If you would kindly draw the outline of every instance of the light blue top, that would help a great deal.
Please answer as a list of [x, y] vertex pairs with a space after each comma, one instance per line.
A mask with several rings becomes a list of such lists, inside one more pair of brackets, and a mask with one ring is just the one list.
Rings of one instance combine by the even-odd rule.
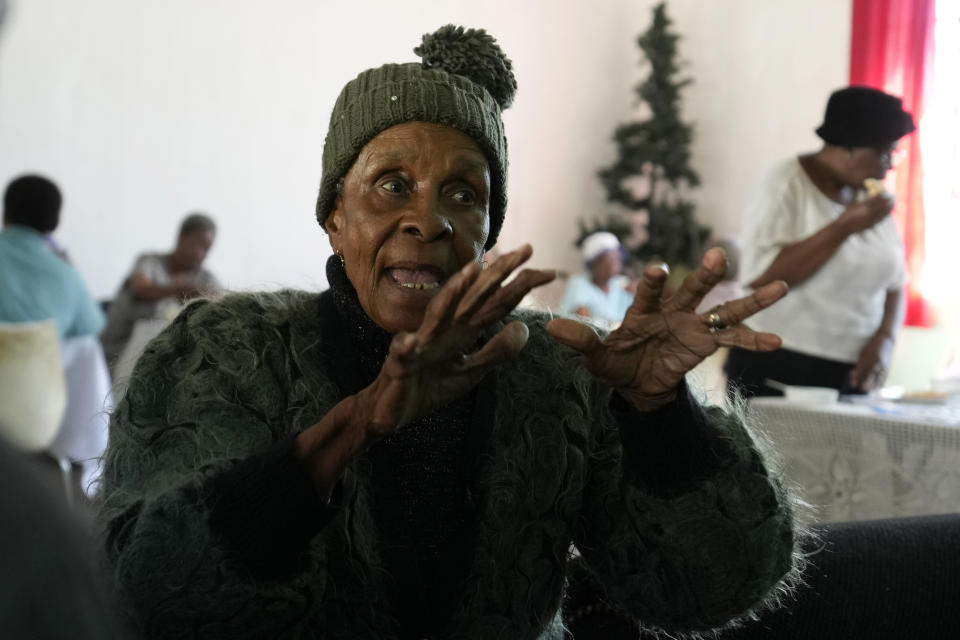
[[597, 287], [586, 273], [578, 273], [569, 278], [565, 294], [560, 306], [560, 312], [568, 314], [573, 313], [581, 306], [589, 308], [591, 318], [598, 319], [611, 324], [619, 324], [622, 320], [634, 297], [625, 288], [628, 282], [626, 276], [615, 276], [609, 281], [607, 293]]
[[71, 265], [53, 253], [41, 234], [24, 226], [10, 225], [0, 231], [0, 322], [32, 322], [51, 318], [55, 320], [60, 338], [101, 333], [106, 318], [97, 303], [90, 295], [78, 271]]

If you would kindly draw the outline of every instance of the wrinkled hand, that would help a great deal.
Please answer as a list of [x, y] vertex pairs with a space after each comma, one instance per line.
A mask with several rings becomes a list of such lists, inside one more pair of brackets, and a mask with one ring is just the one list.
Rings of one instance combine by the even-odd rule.
[[868, 341], [861, 351], [857, 361], [849, 375], [849, 383], [851, 387], [865, 391], [869, 391], [882, 385], [886, 379], [891, 358], [894, 341], [892, 337], [885, 333], [877, 333]]
[[709, 313], [697, 314], [695, 308], [710, 289], [722, 279], [726, 269], [726, 257], [722, 249], [716, 248], [707, 252], [700, 266], [686, 277], [677, 293], [664, 301], [661, 297], [667, 277], [665, 265], [650, 265], [645, 269], [634, 299], [620, 327], [603, 339], [590, 327], [571, 319], [555, 319], [546, 327], [554, 338], [582, 353], [586, 368], [601, 381], [611, 386], [638, 410], [653, 410], [671, 401], [686, 373], [722, 346], [768, 351], [778, 348], [782, 342], [776, 334], [755, 332], [741, 323], [758, 311], [771, 305], [787, 293], [787, 285], [781, 281], [769, 283], [748, 296], [725, 303], [716, 309], [722, 327], [711, 332]]
[[391, 344], [389, 354], [376, 380], [360, 393], [359, 405], [370, 412], [366, 421], [373, 437], [380, 437], [464, 393], [477, 384], [490, 370], [519, 353], [527, 342], [528, 330], [524, 323], [517, 321], [508, 324], [478, 350], [472, 352], [484, 327], [499, 320], [512, 311], [529, 291], [554, 279], [554, 271], [523, 269], [507, 284], [502, 283], [533, 254], [529, 244], [503, 255], [484, 270], [476, 263], [470, 263], [449, 279], [427, 306], [422, 324], [415, 332], [396, 334]]
[[891, 194], [883, 193], [850, 205], [840, 216], [840, 220], [847, 225], [851, 233], [861, 232], [874, 226], [886, 218], [892, 211], [894, 204], [894, 199]]

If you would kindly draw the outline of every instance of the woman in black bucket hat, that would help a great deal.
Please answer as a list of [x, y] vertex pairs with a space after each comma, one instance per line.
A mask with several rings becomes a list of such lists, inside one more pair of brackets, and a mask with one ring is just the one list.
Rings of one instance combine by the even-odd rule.
[[753, 290], [775, 280], [785, 280], [792, 293], [781, 303], [752, 317], [750, 327], [762, 331], [774, 327], [784, 341], [781, 350], [756, 354], [734, 347], [725, 366], [729, 384], [751, 395], [775, 395], [780, 393], [764, 383], [771, 379], [785, 384], [833, 387], [845, 393], [862, 393], [883, 383], [902, 312], [902, 291], [906, 278], [902, 245], [892, 217], [893, 197], [883, 190], [882, 180], [891, 168], [898, 139], [916, 130], [911, 115], [902, 108], [901, 99], [872, 88], [855, 86], [837, 90], [829, 98], [823, 123], [815, 131], [825, 144], [819, 151], [790, 158], [777, 164], [762, 182], [745, 210], [742, 227], [746, 239], [740, 275], [743, 284]]

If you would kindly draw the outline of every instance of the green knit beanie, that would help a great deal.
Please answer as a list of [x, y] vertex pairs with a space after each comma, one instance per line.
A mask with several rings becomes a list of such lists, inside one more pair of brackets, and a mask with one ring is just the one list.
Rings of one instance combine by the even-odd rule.
[[511, 103], [517, 87], [510, 62], [492, 37], [483, 30], [446, 25], [432, 34], [426, 34], [414, 52], [422, 58], [422, 63], [390, 64], [365, 71], [346, 84], [334, 105], [323, 151], [321, 183], [316, 208], [317, 220], [323, 225], [334, 206], [339, 186], [363, 147], [380, 132], [398, 124], [414, 121], [437, 123], [453, 127], [472, 137], [486, 154], [491, 173], [490, 232], [486, 248], [494, 246], [502, 224], [506, 206], [507, 146], [501, 114]]

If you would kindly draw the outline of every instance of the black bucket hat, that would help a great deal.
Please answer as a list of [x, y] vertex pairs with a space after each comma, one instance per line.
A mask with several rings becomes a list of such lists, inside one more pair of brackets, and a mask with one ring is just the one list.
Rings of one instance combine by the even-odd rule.
[[816, 134], [828, 144], [845, 147], [863, 147], [889, 144], [914, 131], [915, 127], [911, 114], [903, 110], [900, 98], [869, 87], [859, 86], [853, 86], [832, 92], [827, 104], [823, 124], [816, 129]]

